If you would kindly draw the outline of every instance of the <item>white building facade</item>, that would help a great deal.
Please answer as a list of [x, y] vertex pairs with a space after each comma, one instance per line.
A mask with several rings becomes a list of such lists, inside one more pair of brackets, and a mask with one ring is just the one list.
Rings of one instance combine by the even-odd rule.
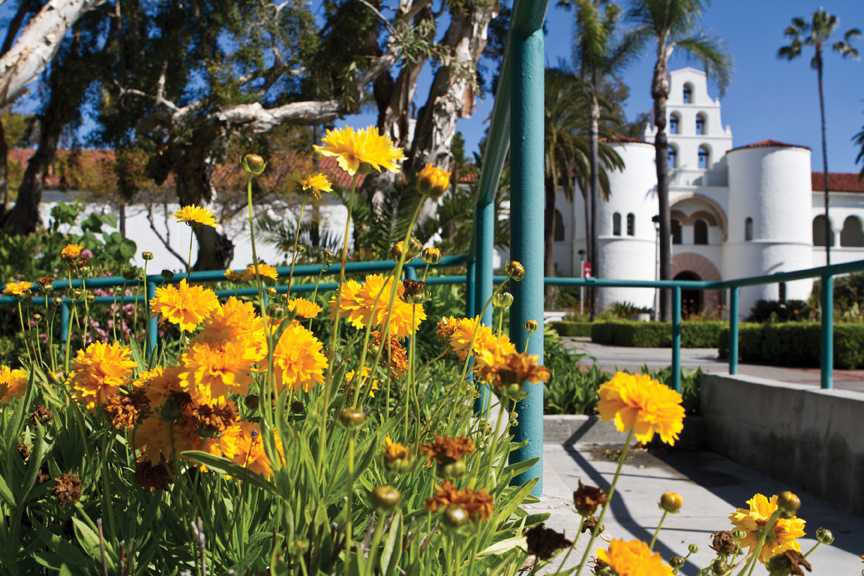
[[[697, 280], [729, 279], [812, 267], [825, 264], [824, 211], [821, 174], [811, 172], [811, 151], [807, 147], [767, 140], [734, 148], [731, 129], [722, 123], [720, 102], [709, 95], [705, 72], [687, 67], [670, 73], [671, 89], [667, 110], [668, 119], [673, 278]], [[658, 271], [658, 231], [653, 219], [658, 211], [653, 126], [648, 125], [643, 140], [613, 143], [626, 166], [623, 171], [609, 173], [611, 193], [608, 201], [599, 200], [597, 208], [598, 261], [592, 264], [594, 277], [621, 279], [656, 279]], [[864, 258], [864, 185], [855, 174], [834, 174], [829, 177], [831, 227], [833, 231], [832, 264]], [[561, 275], [578, 275], [585, 245], [584, 204], [580, 194], [571, 202], [559, 194], [560, 220], [566, 229], [556, 237], [556, 269]], [[809, 299], [812, 289], [812, 279], [740, 289], [740, 314], [746, 317], [757, 300]], [[657, 293], [651, 289], [606, 288], [598, 291], [598, 304], [602, 310], [617, 302], [628, 302], [644, 308], [655, 308]], [[684, 291], [685, 314], [722, 312], [726, 295], [715, 291]]]

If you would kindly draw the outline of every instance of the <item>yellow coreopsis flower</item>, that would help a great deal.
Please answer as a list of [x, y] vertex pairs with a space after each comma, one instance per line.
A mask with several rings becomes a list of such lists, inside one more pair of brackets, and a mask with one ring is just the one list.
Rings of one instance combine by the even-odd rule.
[[8, 296], [21, 297], [26, 296], [32, 289], [33, 285], [31, 282], [23, 281], [13, 281], [5, 284], [3, 290], [3, 294]]
[[435, 196], [439, 196], [447, 191], [450, 185], [450, 173], [431, 164], [426, 164], [422, 170], [418, 174], [418, 179], [420, 190], [425, 193], [427, 192]]
[[256, 264], [249, 264], [245, 270], [244, 277], [251, 280], [258, 276], [259, 276], [263, 279], [269, 279], [275, 281], [278, 279], [278, 272], [276, 268], [263, 262], [260, 262]]
[[[339, 308], [350, 324], [357, 328], [364, 328], [369, 321], [374, 326], [381, 326], [387, 317], [392, 287], [392, 278], [378, 274], [368, 275], [362, 285], [351, 279], [340, 287]], [[426, 317], [422, 304], [406, 302], [403, 298], [404, 288], [399, 283], [390, 315], [389, 336], [402, 339], [412, 334]], [[330, 302], [331, 313], [335, 311], [337, 299], [335, 296]]]
[[70, 243], [63, 247], [60, 253], [61, 258], [65, 259], [70, 261], [78, 259], [81, 255], [83, 251], [83, 246], [75, 243]]
[[601, 566], [608, 566], [619, 576], [672, 576], [673, 572], [670, 566], [665, 563], [659, 553], [654, 552], [643, 542], [638, 540], [626, 541], [614, 538], [610, 543], [608, 550], [600, 549], [597, 553], [597, 563]]
[[[738, 541], [741, 546], [749, 549], [750, 554], [754, 553], [761, 536], [761, 531], [778, 508], [778, 495], [773, 495], [770, 499], [761, 493], [757, 493], [747, 502], [748, 508], [738, 509], [730, 515], [730, 520], [737, 530], [744, 532], [745, 536]], [[787, 551], [792, 550], [800, 552], [800, 544], [797, 540], [805, 536], [805, 520], [797, 517], [777, 519], [772, 531], [769, 532], [759, 556], [761, 562], [766, 563], [773, 557]]]
[[131, 352], [129, 348], [116, 342], [108, 344], [101, 342], [95, 342], [78, 351], [72, 367], [70, 382], [74, 394], [88, 409], [92, 409], [98, 405], [104, 405], [107, 400], [117, 394], [120, 387], [128, 383], [136, 364], [131, 358]]
[[180, 367], [166, 367], [158, 366], [150, 370], [141, 373], [133, 383], [133, 387], [143, 391], [151, 408], [156, 409], [162, 406], [169, 397], [173, 394], [182, 391], [179, 377], [180, 373]]
[[681, 395], [671, 388], [647, 375], [618, 372], [611, 379], [600, 387], [598, 409], [601, 419], [613, 421], [616, 429], [623, 432], [632, 430], [635, 438], [642, 443], [649, 443], [656, 432], [663, 442], [670, 445], [674, 444], [683, 428], [684, 412]]
[[405, 157], [403, 151], [394, 145], [390, 138], [379, 133], [377, 128], [371, 126], [357, 131], [350, 127], [345, 127], [327, 131], [322, 141], [323, 145], [313, 147], [317, 152], [324, 156], [336, 158], [339, 165], [344, 171], [353, 176], [358, 172], [363, 164], [376, 171], [386, 170], [393, 172], [399, 172], [399, 164]]
[[13, 369], [6, 365], [0, 365], [0, 404], [7, 404], [13, 399], [22, 395], [26, 389], [28, 380], [28, 376], [26, 371], [22, 369]]
[[266, 355], [266, 321], [256, 313], [253, 305], [249, 302], [245, 302], [231, 296], [223, 305], [207, 318], [203, 325], [200, 333], [195, 336], [194, 343], [201, 343], [216, 347], [225, 345], [231, 342], [242, 342], [244, 351], [244, 356], [255, 362], [262, 360]]
[[156, 288], [156, 296], [151, 301], [151, 310], [173, 324], [177, 325], [181, 331], [192, 331], [213, 312], [219, 308], [218, 298], [212, 290], [200, 286], [189, 285], [184, 278], [177, 286], [171, 285]]
[[219, 346], [213, 346], [205, 343], [195, 342], [184, 352], [181, 359], [182, 367], [180, 374], [181, 387], [198, 403], [206, 404], [226, 400], [230, 394], [246, 395], [252, 380], [252, 369], [258, 354], [241, 341], [229, 341]]
[[188, 205], [180, 208], [174, 215], [176, 221], [185, 223], [190, 225], [194, 224], [198, 224], [209, 227], [215, 228], [217, 224], [214, 216], [211, 211], [204, 207], [195, 205]]
[[313, 333], [294, 320], [282, 333], [273, 353], [273, 370], [276, 380], [277, 386], [310, 391], [312, 387], [324, 383], [324, 372], [328, 364], [327, 359], [323, 352], [323, 346]]
[[[218, 455], [231, 460], [240, 465], [262, 476], [269, 477], [272, 473], [272, 464], [265, 451], [260, 427], [257, 423], [245, 422], [238, 422], [228, 428], [216, 439], [209, 443], [207, 449], [210, 453]], [[278, 434], [275, 438], [277, 452], [282, 456], [283, 450]]]
[[172, 462], [181, 452], [189, 450], [199, 450], [204, 448], [204, 442], [197, 432], [194, 421], [189, 418], [180, 418], [175, 421], [166, 420], [156, 413], [145, 419], [136, 429], [134, 436], [135, 447], [142, 453], [140, 459], [154, 465], [158, 465], [165, 462]]
[[298, 317], [306, 319], [316, 318], [322, 309], [318, 304], [307, 299], [301, 298], [293, 298], [288, 301], [287, 306], [288, 311], [293, 312]]
[[325, 174], [319, 172], [306, 177], [301, 183], [301, 188], [305, 191], [310, 192], [315, 200], [320, 199], [321, 194], [325, 192], [331, 193], [333, 190], [331, 182]]

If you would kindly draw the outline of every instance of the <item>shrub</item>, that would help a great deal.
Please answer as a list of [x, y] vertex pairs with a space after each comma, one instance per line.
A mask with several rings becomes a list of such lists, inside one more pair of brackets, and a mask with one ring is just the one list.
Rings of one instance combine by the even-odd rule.
[[[815, 322], [791, 322], [768, 324], [739, 324], [739, 359], [744, 362], [795, 367], [819, 367], [821, 351], [821, 325]], [[853, 369], [864, 367], [864, 323], [850, 323], [834, 325], [834, 368]], [[723, 330], [719, 337], [718, 346], [721, 358], [728, 358], [729, 334], [728, 328]]]
[[789, 300], [785, 302], [764, 300], [758, 300], [751, 310], [750, 316], [746, 319], [751, 322], [778, 322], [801, 321], [812, 320], [814, 312], [808, 303], [802, 300]]
[[553, 322], [552, 321], [551, 326], [561, 337], [587, 337], [591, 335], [592, 322], [582, 322], [566, 320]]
[[[672, 324], [668, 322], [640, 322], [620, 320], [616, 321], [595, 322], [591, 328], [591, 341], [600, 344], [633, 347], [671, 347], [672, 341]], [[726, 322], [718, 321], [684, 321], [682, 325], [681, 339], [683, 347], [698, 348], [716, 346], [720, 334], [726, 326]]]

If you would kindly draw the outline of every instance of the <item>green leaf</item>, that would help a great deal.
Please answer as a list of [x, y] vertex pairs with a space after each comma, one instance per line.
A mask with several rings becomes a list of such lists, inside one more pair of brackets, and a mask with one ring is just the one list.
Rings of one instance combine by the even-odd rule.
[[278, 495], [273, 485], [262, 477], [247, 469], [227, 459], [202, 451], [185, 451], [180, 454], [193, 461], [208, 467], [208, 468], [242, 481], [250, 483], [275, 495]]
[[0, 497], [6, 502], [9, 507], [14, 508], [15, 506], [15, 501], [14, 496], [8, 485], [2, 475], [0, 475]]
[[493, 544], [478, 553], [477, 557], [482, 558], [488, 556], [496, 556], [504, 554], [516, 548], [527, 552], [527, 538], [524, 536], [514, 536], [500, 541]]
[[72, 572], [71, 571], [65, 563], [61, 565], [58, 576], [73, 576]]
[[[381, 574], [389, 574], [391, 559], [394, 559], [393, 554], [397, 541], [401, 532], [401, 513], [397, 512], [393, 517], [381, 556], [380, 561]], [[399, 556], [398, 552], [394, 560], [398, 560]], [[400, 546], [399, 552], [402, 551]]]
[[515, 477], [526, 471], [539, 461], [537, 457], [519, 462], [506, 466], [503, 471], [506, 474], [511, 474], [511, 477]]

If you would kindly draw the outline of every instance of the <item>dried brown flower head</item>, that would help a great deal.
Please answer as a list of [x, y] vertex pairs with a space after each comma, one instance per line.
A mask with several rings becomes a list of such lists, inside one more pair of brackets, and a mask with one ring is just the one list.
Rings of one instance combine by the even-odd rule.
[[136, 480], [141, 487], [148, 491], [165, 490], [172, 483], [173, 478], [167, 464], [163, 461], [155, 465], [146, 460], [137, 462], [135, 474]]
[[493, 497], [485, 490], [473, 490], [469, 489], [458, 490], [450, 481], [446, 481], [436, 488], [433, 496], [427, 500], [426, 507], [432, 513], [447, 509], [449, 506], [460, 507], [466, 511], [473, 520], [484, 520], [489, 518], [494, 510], [494, 504]]
[[812, 572], [812, 566], [809, 562], [806, 557], [796, 550], [788, 550], [771, 558], [768, 562], [767, 567], [771, 575], [794, 576], [805, 576], [804, 569], [808, 572]]
[[710, 546], [717, 553], [724, 556], [729, 556], [735, 554], [739, 548], [734, 535], [731, 531], [721, 531], [713, 534]]
[[454, 437], [436, 436], [434, 442], [422, 445], [421, 449], [427, 456], [430, 460], [434, 460], [441, 466], [460, 461], [466, 455], [474, 452], [475, 448], [475, 444], [470, 438], [464, 437]]
[[43, 425], [49, 422], [53, 417], [52, 412], [43, 404], [38, 404], [35, 409], [31, 415], [31, 422], [41, 424]]
[[543, 560], [547, 560], [553, 557], [557, 551], [571, 546], [572, 542], [566, 538], [564, 534], [548, 528], [543, 524], [530, 528], [526, 533], [527, 545], [529, 554], [534, 555]]
[[[384, 349], [382, 356], [382, 363], [389, 366], [389, 370], [391, 378], [396, 379], [404, 375], [408, 367], [408, 355], [405, 347], [396, 337], [391, 337], [389, 346]], [[380, 346], [382, 338], [380, 331], [373, 331], [372, 335], [375, 346]]]
[[220, 434], [237, 421], [238, 415], [237, 410], [231, 402], [226, 403], [213, 406], [205, 404], [197, 405], [192, 408], [192, 414], [197, 424], [198, 433], [203, 436], [212, 437]]
[[105, 401], [104, 408], [105, 412], [111, 420], [113, 426], [117, 429], [128, 429], [132, 428], [142, 419], [148, 415], [150, 411], [149, 403], [143, 389], [135, 389], [127, 395], [117, 394], [109, 398]]
[[66, 507], [74, 504], [79, 500], [82, 492], [80, 479], [78, 475], [73, 473], [68, 473], [60, 475], [56, 479], [52, 491], [54, 495], [61, 507]]
[[608, 496], [604, 490], [596, 487], [582, 484], [580, 479], [577, 491], [573, 491], [573, 497], [574, 505], [577, 511], [581, 516], [586, 517], [593, 516], [597, 509], [606, 503]]

